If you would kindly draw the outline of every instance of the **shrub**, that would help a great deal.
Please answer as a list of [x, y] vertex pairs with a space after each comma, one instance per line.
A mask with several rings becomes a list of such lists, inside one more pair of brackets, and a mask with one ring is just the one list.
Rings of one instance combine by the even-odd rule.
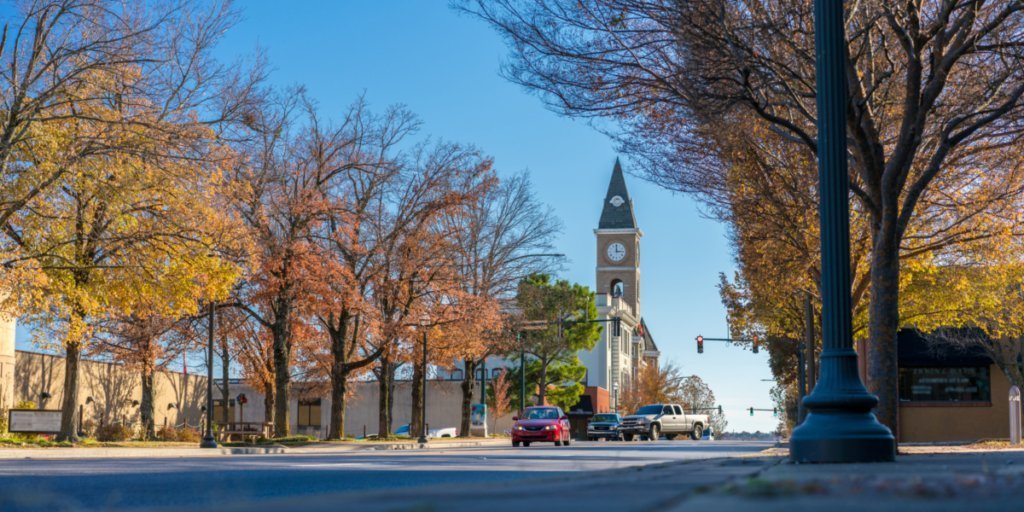
[[98, 441], [111, 442], [124, 441], [130, 439], [134, 436], [134, 431], [130, 426], [118, 423], [110, 423], [112, 424], [103, 425], [96, 429], [96, 437]]
[[15, 405], [14, 409], [37, 409], [37, 405], [34, 401], [28, 400], [22, 400]]
[[187, 426], [183, 426], [177, 429], [170, 426], [164, 426], [156, 433], [157, 439], [162, 441], [193, 442], [198, 442], [200, 439], [200, 434], [198, 430], [192, 427]]

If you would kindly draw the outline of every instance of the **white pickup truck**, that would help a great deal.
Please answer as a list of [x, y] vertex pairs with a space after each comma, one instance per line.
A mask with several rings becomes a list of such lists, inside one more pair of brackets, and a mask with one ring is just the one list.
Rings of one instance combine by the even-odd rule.
[[709, 423], [707, 414], [686, 414], [681, 406], [676, 404], [651, 404], [642, 406], [637, 412], [622, 419], [618, 429], [624, 440], [631, 441], [634, 437], [638, 437], [642, 440], [656, 440], [662, 435], [671, 440], [680, 435], [688, 435], [695, 440], [701, 439], [704, 430]]

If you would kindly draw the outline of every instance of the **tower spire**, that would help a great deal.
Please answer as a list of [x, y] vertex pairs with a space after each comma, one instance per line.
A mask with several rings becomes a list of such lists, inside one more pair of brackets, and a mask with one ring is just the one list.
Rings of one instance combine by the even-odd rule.
[[636, 223], [633, 208], [633, 204], [626, 185], [621, 165], [618, 156], [616, 158], [603, 207], [598, 227], [600, 229], [636, 229]]

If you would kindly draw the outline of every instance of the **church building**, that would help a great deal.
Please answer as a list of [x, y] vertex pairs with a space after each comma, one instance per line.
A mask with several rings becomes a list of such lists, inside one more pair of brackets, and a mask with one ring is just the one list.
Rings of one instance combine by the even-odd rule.
[[608, 409], [617, 410], [619, 396], [636, 383], [640, 370], [647, 365], [657, 365], [660, 353], [642, 316], [641, 301], [641, 239], [643, 235], [637, 224], [632, 200], [629, 194], [620, 162], [616, 160], [595, 234], [596, 240], [596, 287], [598, 315], [601, 320], [619, 319], [617, 330], [614, 322], [604, 322], [601, 337], [593, 349], [579, 353], [580, 360], [587, 367], [586, 388], [596, 407], [594, 412], [600, 412], [603, 397], [608, 396]]

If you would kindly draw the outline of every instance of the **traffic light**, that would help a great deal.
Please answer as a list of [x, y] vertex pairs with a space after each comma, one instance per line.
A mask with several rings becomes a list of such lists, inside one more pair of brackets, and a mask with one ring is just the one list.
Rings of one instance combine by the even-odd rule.
[[756, 354], [759, 352], [759, 341], [757, 335], [753, 336], [753, 353]]
[[697, 350], [699, 354], [703, 354], [703, 345], [704, 339], [702, 335], [698, 335], [696, 338], [697, 344]]
[[775, 407], [773, 407], [773, 417], [777, 417], [777, 408]]
[[754, 408], [750, 406], [749, 411], [750, 416], [753, 416], [754, 414]]
[[720, 404], [718, 407], [718, 414], [721, 415], [723, 414], [723, 408]]
[[621, 321], [619, 317], [614, 317], [612, 322], [613, 328], [613, 336], [617, 337], [621, 335]]

